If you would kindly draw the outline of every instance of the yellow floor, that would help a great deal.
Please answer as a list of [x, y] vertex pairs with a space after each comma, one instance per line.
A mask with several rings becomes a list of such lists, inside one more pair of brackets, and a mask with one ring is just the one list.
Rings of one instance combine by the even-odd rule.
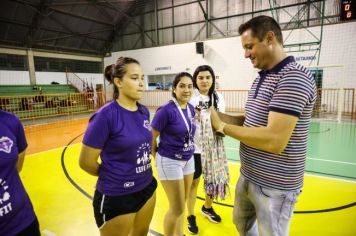
[[[31, 198], [38, 216], [43, 235], [74, 236], [82, 235], [86, 236], [99, 235], [93, 216], [91, 202], [87, 197], [71, 185], [63, 172], [61, 164], [61, 155], [64, 148], [60, 148], [27, 156], [21, 176], [27, 190]], [[305, 184], [295, 211], [314, 210], [332, 208], [351, 203], [356, 201], [356, 182], [306, 175]], [[313, 214], [294, 214], [291, 226], [290, 236], [325, 236], [329, 235], [342, 236], [356, 236], [356, 206], [343, 210], [332, 212]], [[199, 235], [205, 236], [226, 235], [238, 235], [232, 222], [232, 207], [214, 205], [215, 210], [222, 215], [223, 222], [219, 224], [212, 224], [198, 212], [202, 204], [202, 200], [197, 200], [196, 212], [198, 225], [200, 230]], [[96, 179], [83, 172], [78, 165], [78, 160], [80, 144], [75, 144], [68, 147], [65, 153], [65, 165], [69, 174], [78, 185], [91, 195], [93, 194]], [[162, 225], [163, 217], [168, 205], [165, 195], [161, 186], [159, 184], [155, 213], [150, 227], [154, 232], [163, 233]], [[232, 197], [222, 203], [233, 204], [234, 188], [239, 172], [239, 165], [232, 163], [229, 170], [232, 174], [231, 189]], [[198, 196], [204, 196], [201, 187]]]

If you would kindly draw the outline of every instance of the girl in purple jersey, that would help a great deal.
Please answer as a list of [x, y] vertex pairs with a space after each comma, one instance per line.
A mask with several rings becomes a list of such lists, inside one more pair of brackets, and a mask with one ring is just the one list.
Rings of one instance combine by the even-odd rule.
[[[105, 78], [114, 85], [114, 100], [103, 107], [91, 117], [84, 138], [79, 163], [81, 168], [90, 174], [98, 177], [93, 203], [95, 219], [100, 231], [100, 236], [117, 235], [129, 235], [140, 236], [147, 235], [154, 210], [156, 197], [155, 192], [158, 182], [152, 177], [151, 158], [151, 148], [152, 136], [148, 109], [137, 102], [142, 96], [144, 85], [144, 77], [141, 66], [134, 58], [120, 57], [115, 64], [107, 66], [105, 70]], [[101, 163], [97, 162], [100, 155]]]
[[[194, 115], [195, 117], [194, 107], [188, 103], [193, 93], [193, 84], [192, 77], [189, 73], [183, 72], [177, 75], [173, 82], [173, 100], [158, 109], [152, 122], [153, 139], [152, 142], [152, 153], [155, 157], [155, 162], [158, 176], [161, 182], [169, 202], [169, 208], [164, 219], [164, 235], [183, 235], [183, 220], [185, 204], [192, 182], [195, 169], [193, 156], [194, 150], [194, 136], [195, 130]], [[160, 135], [160, 142], [157, 148], [156, 139]]]
[[23, 127], [17, 117], [12, 114], [0, 110], [0, 235], [13, 236], [40, 236], [39, 224], [29, 197], [23, 185], [19, 175], [23, 165], [27, 143]]

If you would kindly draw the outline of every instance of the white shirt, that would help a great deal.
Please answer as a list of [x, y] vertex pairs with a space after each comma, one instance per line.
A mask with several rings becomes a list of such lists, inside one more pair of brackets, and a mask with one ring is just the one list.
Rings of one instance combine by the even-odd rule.
[[[195, 107], [195, 108], [200, 107], [200, 109], [206, 109], [210, 108], [208, 106], [210, 100], [209, 96], [200, 94], [198, 90], [196, 88], [192, 97], [189, 102], [189, 103]], [[223, 94], [221, 94], [217, 92], [218, 100], [218, 102], [217, 106], [220, 113], [221, 112], [225, 113], [225, 101], [222, 95]], [[200, 154], [201, 152], [201, 148], [196, 144], [199, 142], [195, 142], [195, 152], [193, 153]], [[195, 133], [197, 135], [199, 135], [199, 129], [200, 129], [199, 125], [197, 125], [197, 129]]]

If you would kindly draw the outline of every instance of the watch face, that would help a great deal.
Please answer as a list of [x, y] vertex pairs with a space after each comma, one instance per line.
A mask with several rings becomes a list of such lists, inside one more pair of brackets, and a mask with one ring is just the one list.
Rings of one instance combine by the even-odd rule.
[[341, 1], [340, 16], [340, 20], [343, 21], [352, 20], [356, 19], [355, 16], [355, 10], [356, 0], [343, 0]]

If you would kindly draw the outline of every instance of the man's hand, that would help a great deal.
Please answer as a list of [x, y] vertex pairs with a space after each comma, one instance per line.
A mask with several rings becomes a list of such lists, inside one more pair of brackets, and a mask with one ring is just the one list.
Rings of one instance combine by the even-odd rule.
[[215, 130], [219, 129], [221, 122], [222, 122], [219, 117], [217, 113], [213, 107], [210, 107], [209, 110], [211, 114], [211, 121], [213, 129]]

